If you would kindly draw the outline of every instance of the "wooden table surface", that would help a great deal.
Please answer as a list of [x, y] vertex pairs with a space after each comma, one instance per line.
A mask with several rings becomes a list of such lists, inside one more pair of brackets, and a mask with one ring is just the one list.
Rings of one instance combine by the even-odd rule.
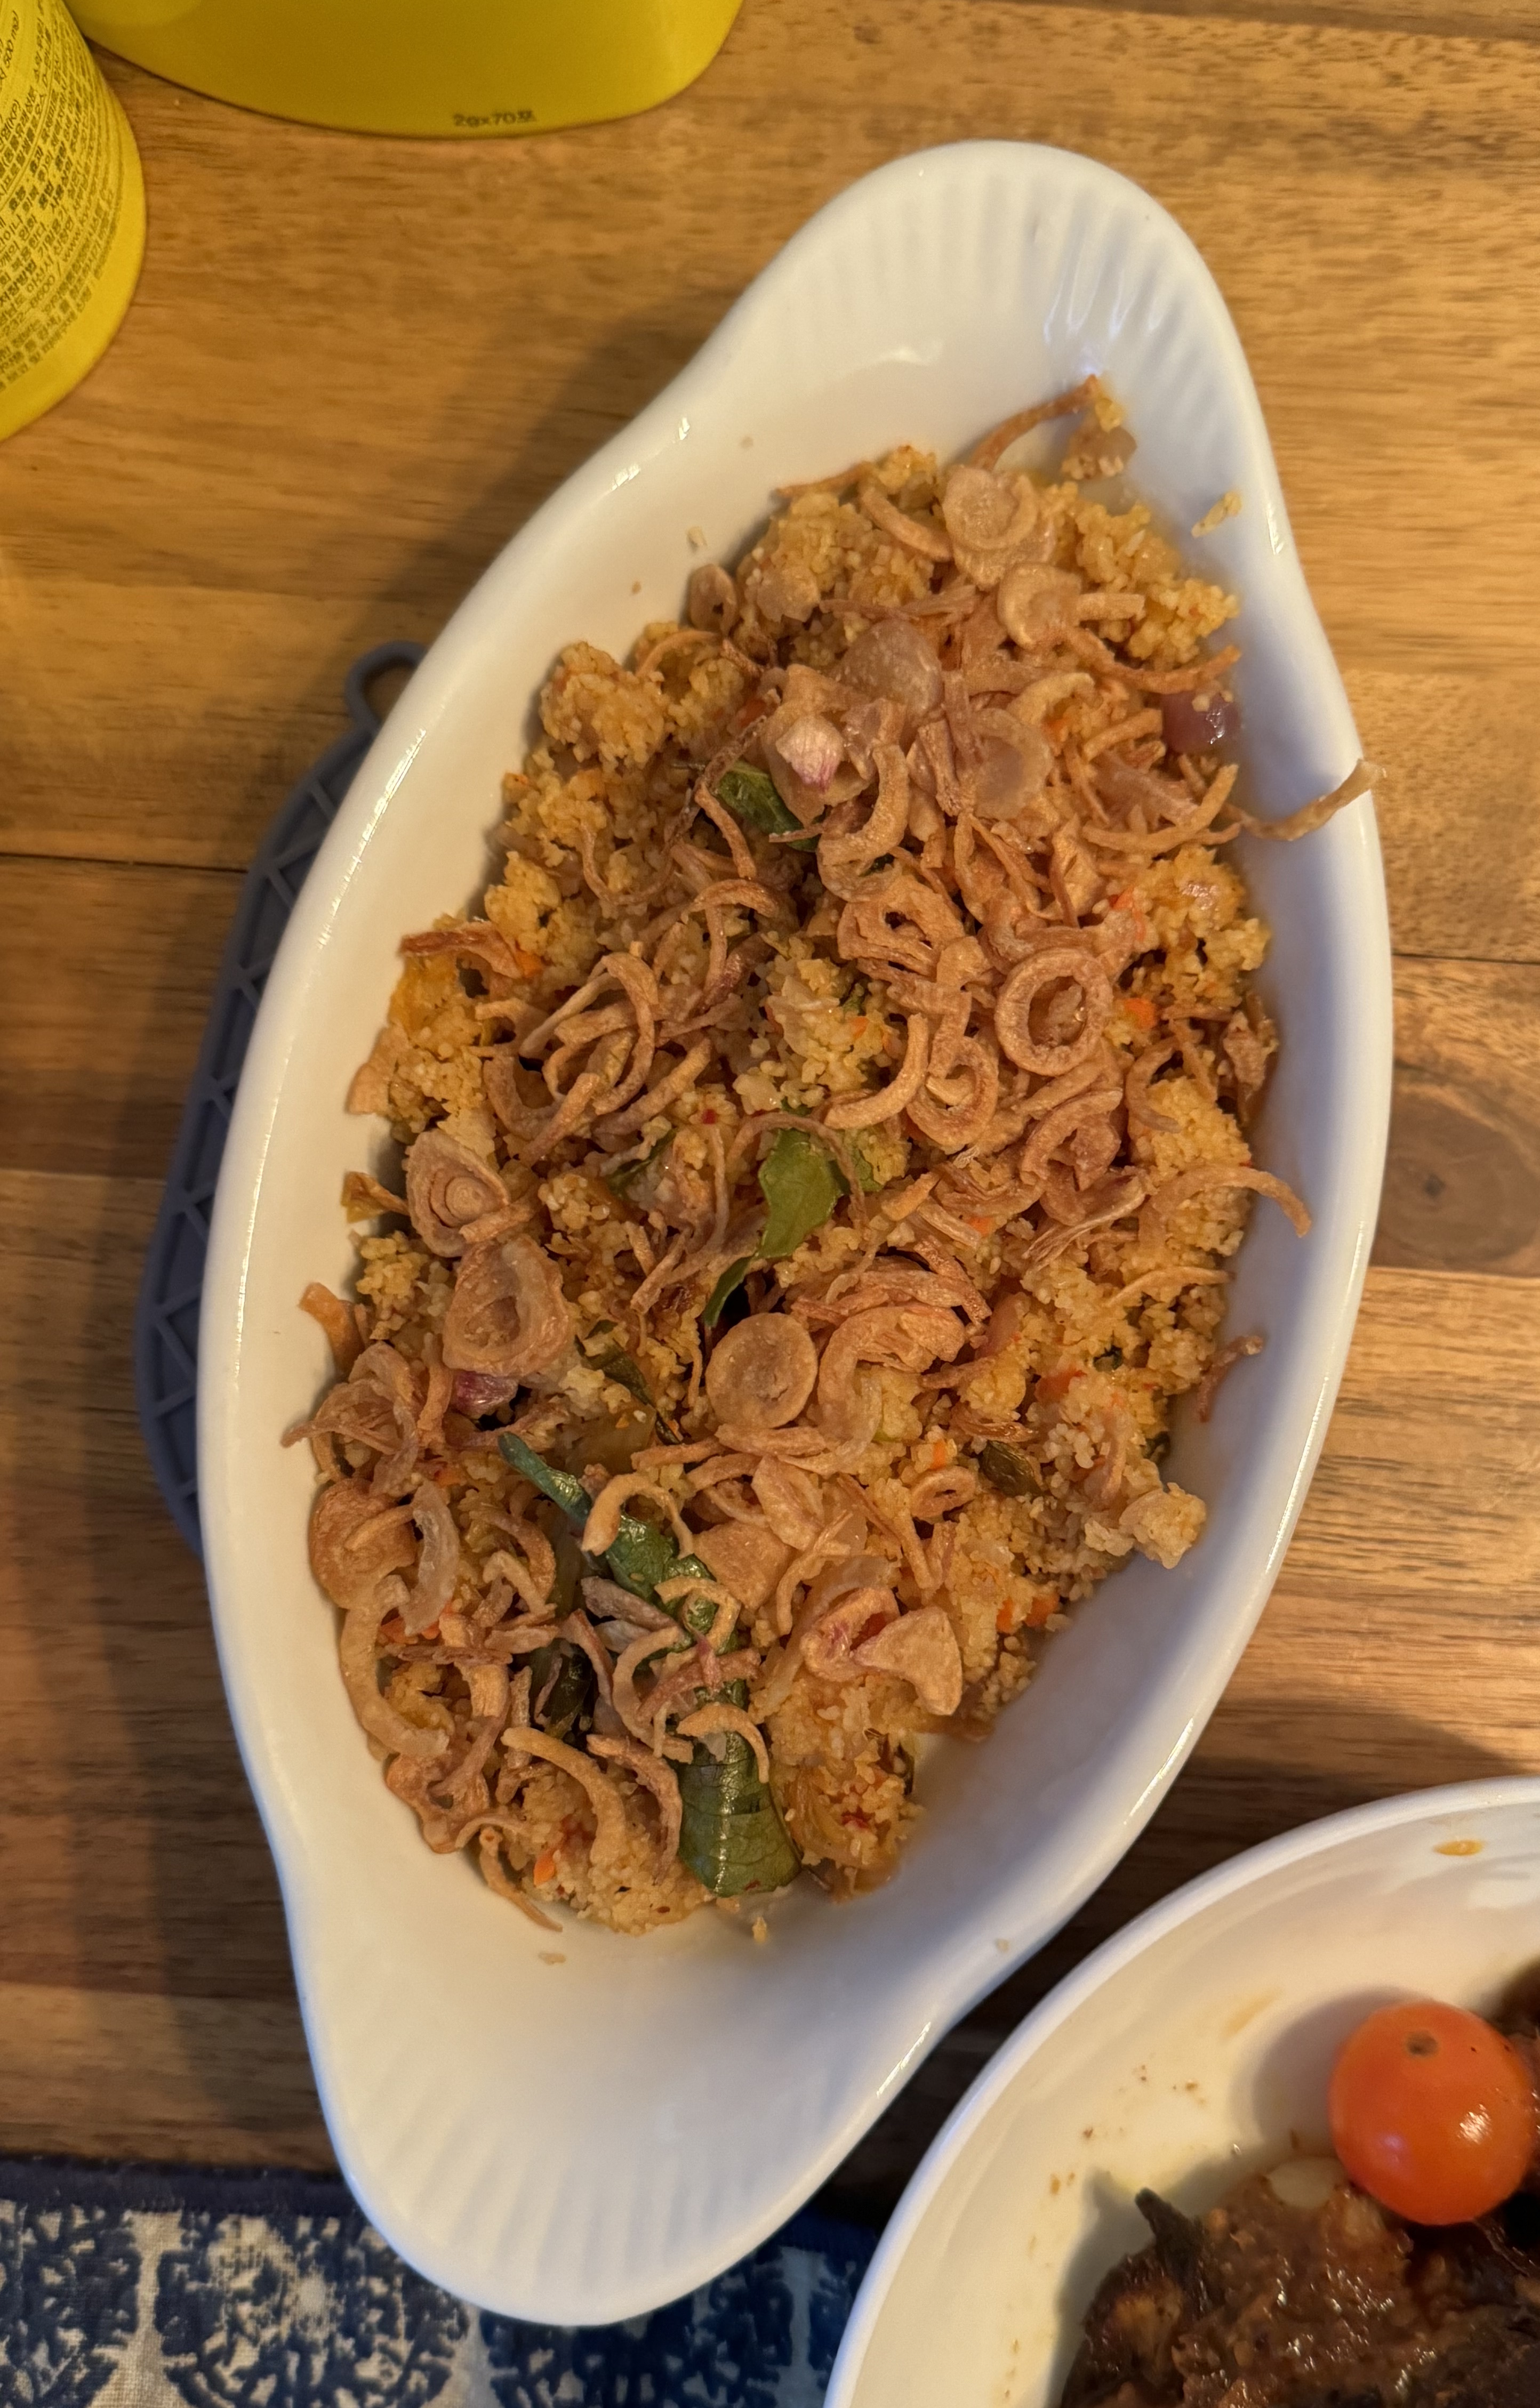
[[945, 2107], [1037, 1995], [1113, 1926], [1185, 1878], [1268, 1834], [1361, 1799], [1540, 1762], [1540, 823], [1533, 533], [1540, 511], [1540, 0], [1155, 0], [1141, 7], [1000, 0], [753, 0], [699, 84], [642, 120], [517, 142], [439, 146], [281, 126], [107, 64], [142, 145], [152, 218], [142, 289], [108, 359], [66, 405], [0, 450], [0, 1346], [6, 1513], [0, 1560], [0, 2147], [252, 2163], [329, 2162], [296, 2014], [276, 1883], [225, 1716], [200, 1577], [159, 1506], [133, 1417], [129, 1329], [140, 1258], [239, 873], [290, 781], [338, 729], [345, 665], [387, 636], [426, 638], [540, 498], [672, 376], [772, 251], [828, 195], [887, 157], [960, 136], [1031, 136], [1090, 152], [1144, 183], [1202, 245], [1231, 303], [1256, 373], [1307, 571], [1376, 761], [1397, 961], [1397, 1105], [1380, 1237], [1339, 1409], [1281, 1584], [1225, 1699], [1172, 1795], [1124, 1864], [1061, 1938], [951, 2037], [830, 2188], [836, 2208], [885, 2208]]

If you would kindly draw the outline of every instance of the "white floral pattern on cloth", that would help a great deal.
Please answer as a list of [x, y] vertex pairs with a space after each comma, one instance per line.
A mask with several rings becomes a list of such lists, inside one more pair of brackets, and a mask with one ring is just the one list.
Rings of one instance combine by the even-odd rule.
[[369, 2225], [341, 2185], [299, 2175], [236, 2176], [0, 2160], [0, 2408], [817, 2408], [874, 2236], [804, 2214], [746, 2259], [684, 2300], [624, 2325], [583, 2330], [539, 2327], [480, 2314], [411, 2272]]

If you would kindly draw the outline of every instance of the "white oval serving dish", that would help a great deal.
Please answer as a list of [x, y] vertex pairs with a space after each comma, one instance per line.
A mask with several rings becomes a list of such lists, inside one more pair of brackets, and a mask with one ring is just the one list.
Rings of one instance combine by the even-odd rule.
[[1103, 1946], [1043, 2001], [986, 2068], [932, 2144], [887, 2228], [852, 2314], [826, 2399], [832, 2408], [1054, 2408], [1078, 2341], [1079, 2321], [1104, 2272], [1149, 2237], [1131, 2198], [1148, 2184], [1191, 2214], [1212, 2204], [1239, 2174], [1290, 2155], [1291, 2140], [1329, 2152], [1325, 2093], [1335, 2049], [1361, 2016], [1396, 1997], [1431, 1996], [1490, 2012], [1513, 1978], [1540, 1957], [1540, 1779], [1515, 1777], [1428, 1791], [1349, 1811], [1249, 1851], [1168, 1899]]
[[1232, 1377], [1213, 1424], [1179, 1437], [1174, 1470], [1211, 1502], [1207, 1535], [1173, 1575], [1141, 1561], [1106, 1585], [984, 1749], [943, 1748], [926, 1772], [929, 1816], [889, 1888], [840, 1911], [805, 1883], [774, 1907], [768, 1947], [717, 1914], [637, 1942], [579, 1926], [550, 1942], [493, 1897], [468, 1865], [435, 1859], [379, 1778], [337, 1674], [334, 1625], [305, 1563], [309, 1464], [277, 1441], [323, 1380], [320, 1334], [295, 1308], [307, 1279], [344, 1283], [353, 1258], [336, 1198], [372, 1135], [341, 1107], [385, 1007], [400, 935], [480, 893], [503, 771], [521, 757], [527, 709], [559, 644], [583, 635], [624, 654], [645, 620], [679, 609], [696, 530], [728, 557], [767, 513], [770, 488], [909, 437], [952, 453], [1009, 411], [1098, 369], [1130, 405], [1141, 486], [1184, 529], [1232, 487], [1245, 508], [1204, 542], [1213, 573], [1244, 595], [1245, 744], [1255, 796], [1280, 812], [1337, 783], [1360, 749], [1343, 690], [1302, 577], [1255, 393], [1221, 297], [1187, 238], [1142, 191], [1093, 162], [1042, 147], [978, 143], [896, 161], [829, 204], [770, 265], [672, 386], [553, 496], [498, 557], [428, 654], [366, 761], [290, 920], [246, 1062], [217, 1195], [200, 1335], [200, 1490], [216, 1629], [236, 1727], [280, 1868], [305, 2020], [326, 2117], [344, 2172], [381, 2231], [432, 2279], [492, 2309], [560, 2323], [615, 2320], [683, 2293], [758, 2243], [829, 2173], [947, 2027], [1063, 1922], [1137, 1835], [1214, 1706], [1270, 1590], [1319, 1448], [1349, 1339], [1377, 1205], [1389, 1086], [1389, 982], [1383, 886], [1372, 811], [1357, 804], [1307, 843], [1245, 846], [1247, 873], [1276, 934], [1265, 982], [1286, 1040], [1257, 1151], [1310, 1200], [1317, 1225], [1303, 1244], [1265, 1207], [1239, 1260], [1233, 1325], [1269, 1332], [1267, 1353]]

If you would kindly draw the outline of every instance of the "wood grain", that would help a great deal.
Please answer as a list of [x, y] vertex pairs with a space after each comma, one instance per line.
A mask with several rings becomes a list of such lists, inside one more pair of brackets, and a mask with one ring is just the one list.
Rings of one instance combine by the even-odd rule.
[[1540, 1274], [1540, 968], [1523, 965], [1402, 959], [1396, 966], [1396, 1068], [1391, 1135], [1374, 1257], [1385, 1264]]
[[[1131, 0], [1139, 12], [1174, 19], [1215, 18], [1273, 26], [1346, 27], [1387, 35], [1413, 35], [1483, 43], [1540, 41], [1540, 10], [1532, 0], [1476, 0], [1469, 8], [1452, 5], [1450, 0]], [[1126, 14], [1126, 0], [1061, 0], [1065, 7], [1111, 14]]]
[[91, 2154], [165, 2160], [196, 2160], [329, 2169], [334, 2162], [320, 2117], [295, 2011], [259, 2001], [158, 1996], [0, 1981], [0, 2128], [10, 2150], [53, 2152], [89, 2147]]
[[1540, 786], [1528, 527], [1540, 509], [1539, 0], [749, 0], [721, 57], [696, 87], [647, 119], [502, 146], [365, 140], [246, 117], [109, 63], [146, 156], [152, 229], [143, 285], [118, 343], [68, 405], [0, 449], [0, 1690], [10, 1708], [0, 1764], [0, 2146], [324, 2165], [273, 1874], [223, 1707], [201, 1578], [156, 1499], [133, 1417], [129, 1326], [139, 1259], [239, 872], [288, 785], [339, 727], [342, 672], [367, 643], [428, 635], [547, 491], [667, 382], [789, 232], [854, 177], [905, 150], [976, 135], [1038, 137], [1090, 151], [1147, 185], [1205, 250], [1252, 357], [1305, 565], [1375, 761], [1397, 970], [1397, 1099], [1376, 1264], [1323, 1461], [1272, 1606], [1192, 1760], [1136, 1848], [1058, 1940], [944, 2042], [827, 2193], [828, 2204], [884, 2213], [945, 2108], [1045, 1985], [1125, 1917], [1234, 1849], [1356, 1799], [1540, 1760]]
[[364, 141], [246, 118], [112, 65], [151, 167], [154, 227], [141, 294], [114, 350], [72, 402], [0, 451], [0, 617], [11, 692], [0, 842], [19, 851], [230, 867], [243, 862], [289, 781], [318, 748], [347, 660], [387, 634], [427, 635], [541, 494], [668, 380], [786, 234], [844, 182], [900, 150], [970, 135], [1036, 136], [1091, 150], [1146, 183], [1202, 243], [1234, 307], [1268, 411], [1304, 559], [1332, 635], [1351, 669], [1531, 676], [1527, 559], [1470, 531], [1535, 511], [1540, 327], [1515, 301], [1540, 269], [1540, 228], [1529, 201], [1540, 120], [1540, 59], [1524, 44], [1384, 34], [1369, 25], [1031, 7], [1017, 0], [902, 0], [848, 18], [812, 0], [751, 0], [719, 61], [678, 103], [641, 120], [508, 145]]
[[8, 934], [0, 957], [0, 1020], [7, 1031], [7, 1105], [0, 1157], [10, 1167], [159, 1179], [164, 1172], [206, 1021], [209, 999], [240, 882], [233, 873], [148, 869], [138, 865], [0, 858], [0, 914]]

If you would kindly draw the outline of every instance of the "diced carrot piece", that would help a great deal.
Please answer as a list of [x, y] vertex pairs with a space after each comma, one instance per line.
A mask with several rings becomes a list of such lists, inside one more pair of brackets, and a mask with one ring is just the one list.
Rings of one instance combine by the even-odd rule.
[[557, 1857], [554, 1850], [547, 1849], [536, 1861], [532, 1873], [532, 1879], [536, 1885], [542, 1885], [553, 1879], [557, 1870]]
[[544, 966], [541, 957], [516, 945], [513, 949], [516, 967], [520, 975], [526, 980], [533, 980], [539, 976]]
[[1075, 1379], [1082, 1376], [1081, 1366], [1072, 1363], [1040, 1378], [1036, 1384], [1036, 1397], [1039, 1401], [1046, 1403], [1058, 1401], [1064, 1397]]
[[1147, 1030], [1155, 1025], [1157, 1015], [1156, 1007], [1149, 998], [1143, 996], [1125, 997], [1125, 1008], [1129, 1015], [1140, 1026]]

